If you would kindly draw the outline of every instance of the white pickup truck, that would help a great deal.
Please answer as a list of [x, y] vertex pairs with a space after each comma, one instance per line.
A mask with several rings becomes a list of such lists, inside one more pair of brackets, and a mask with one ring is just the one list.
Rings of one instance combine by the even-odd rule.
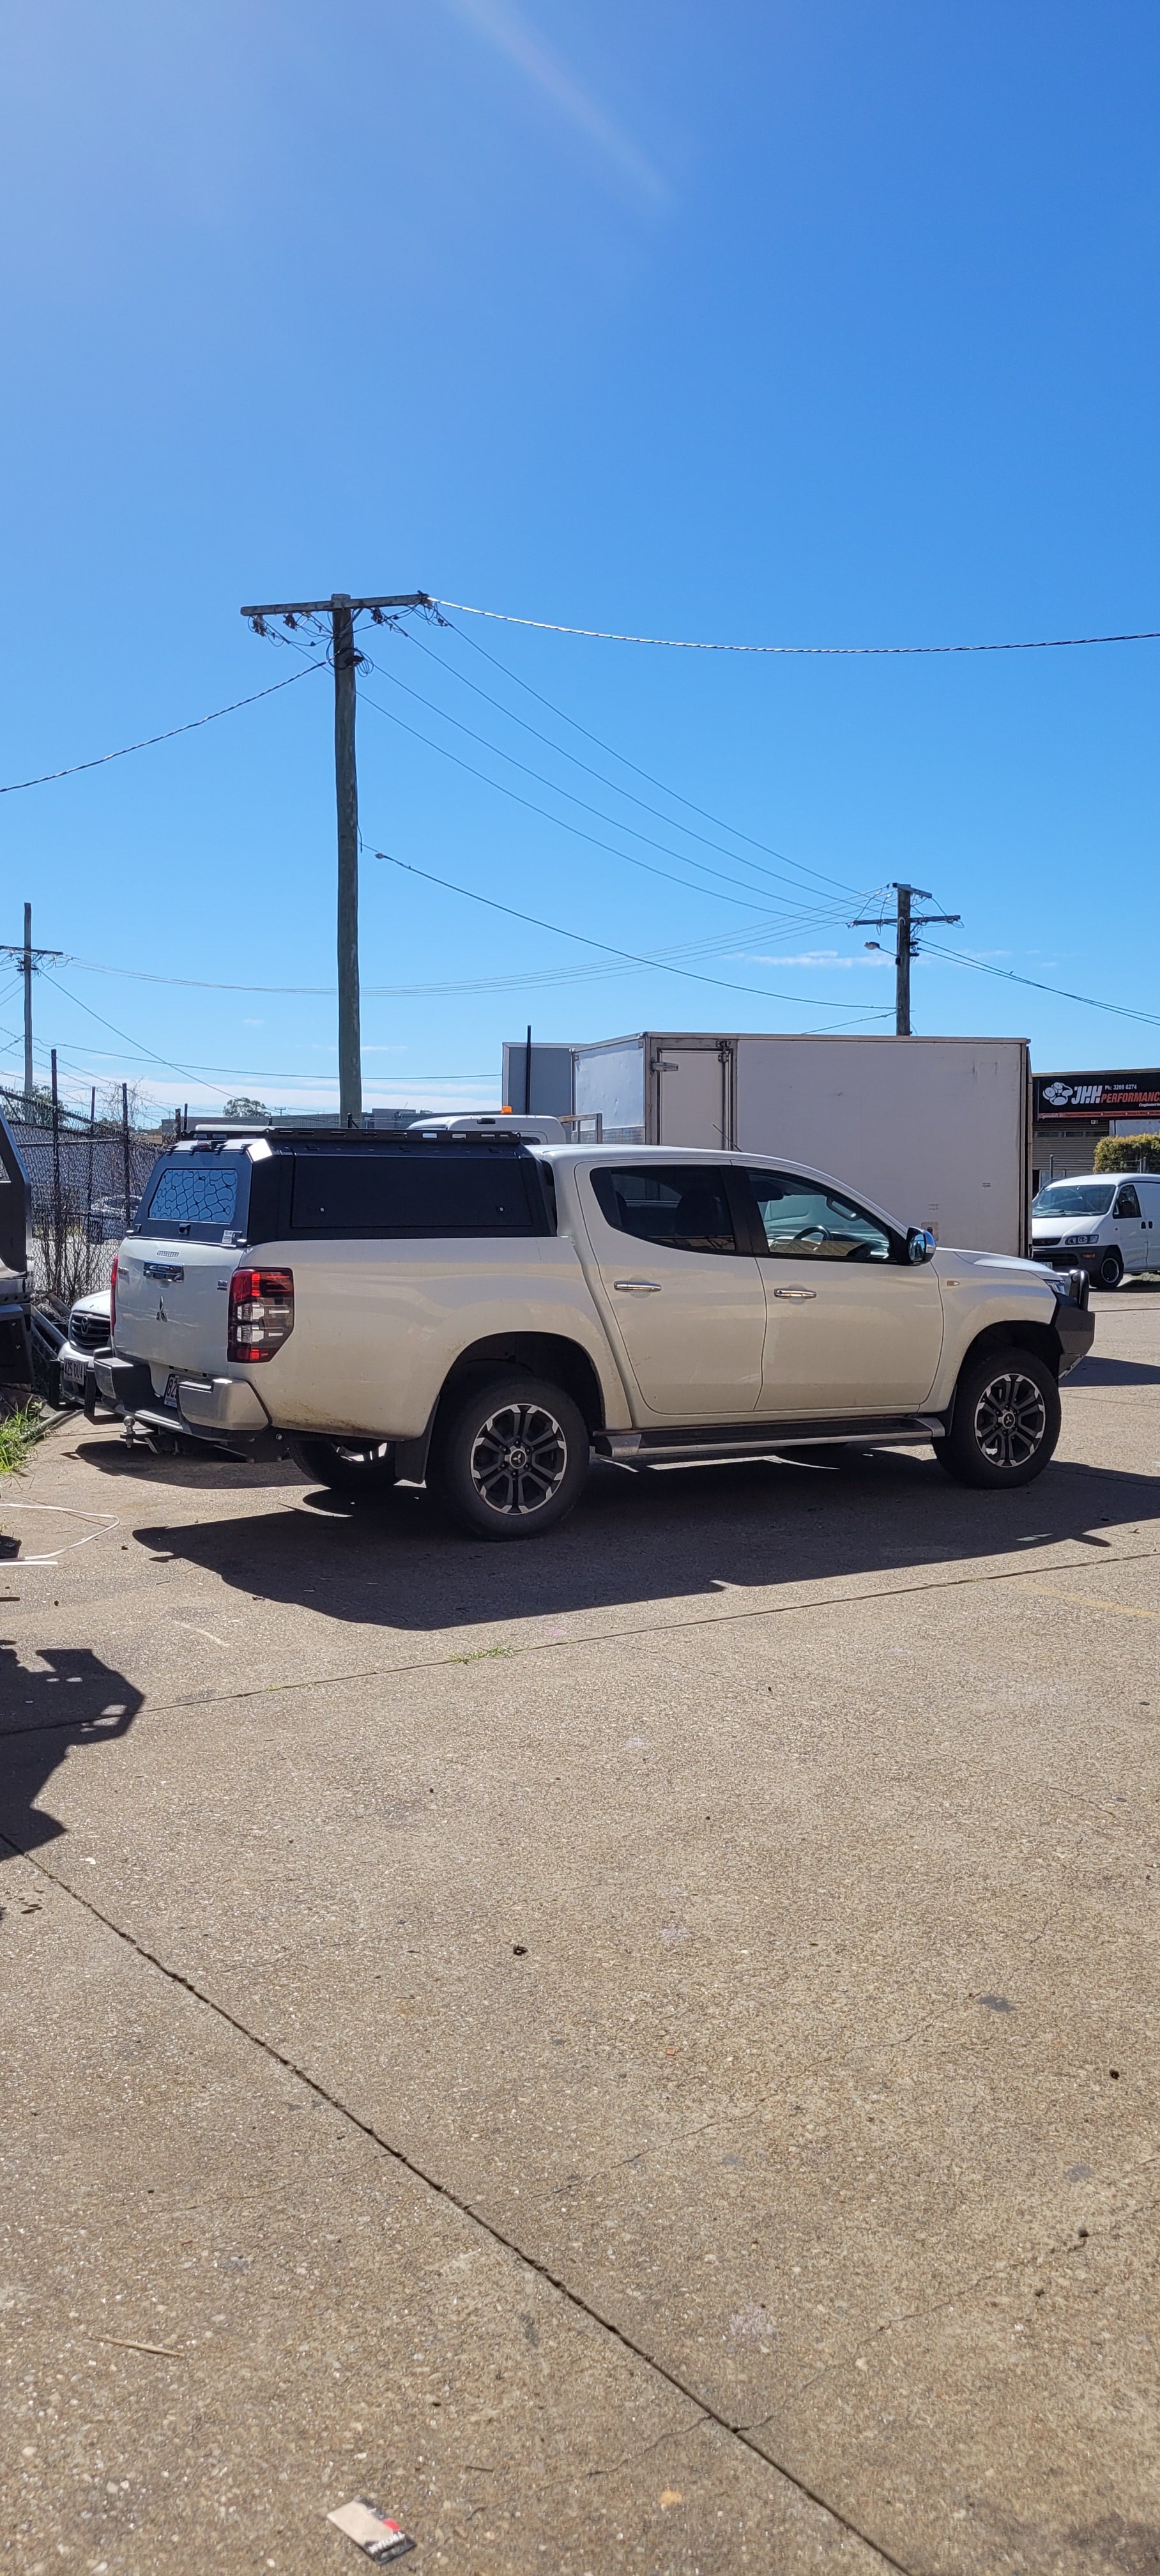
[[650, 1147], [530, 1147], [506, 1135], [331, 1130], [183, 1139], [159, 1159], [115, 1266], [114, 1354], [95, 1362], [96, 1394], [119, 1407], [131, 1435], [184, 1432], [250, 1455], [289, 1455], [319, 1481], [355, 1494], [387, 1481], [426, 1482], [472, 1533], [516, 1539], [546, 1531], [576, 1503], [594, 1456], [630, 1464], [750, 1457], [833, 1443], [926, 1444], [958, 1480], [999, 1489], [1028, 1482], [1052, 1457], [1060, 1423], [1058, 1380], [1092, 1345], [1087, 1280], [1008, 1257], [941, 1248], [823, 1175], [754, 1156]]

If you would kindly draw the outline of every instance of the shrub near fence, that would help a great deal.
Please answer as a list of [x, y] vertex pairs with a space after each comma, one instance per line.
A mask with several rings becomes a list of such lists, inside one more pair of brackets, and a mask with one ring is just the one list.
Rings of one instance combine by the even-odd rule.
[[1114, 1174], [1142, 1171], [1160, 1172], [1160, 1134], [1144, 1133], [1137, 1136], [1119, 1136], [1100, 1139], [1095, 1147], [1094, 1170]]

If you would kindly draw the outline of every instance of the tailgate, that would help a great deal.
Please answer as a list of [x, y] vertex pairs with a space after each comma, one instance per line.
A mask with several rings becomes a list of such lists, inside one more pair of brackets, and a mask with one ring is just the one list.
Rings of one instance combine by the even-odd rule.
[[120, 1354], [191, 1375], [212, 1375], [226, 1364], [229, 1280], [238, 1260], [233, 1247], [153, 1237], [127, 1239], [118, 1250], [114, 1346]]

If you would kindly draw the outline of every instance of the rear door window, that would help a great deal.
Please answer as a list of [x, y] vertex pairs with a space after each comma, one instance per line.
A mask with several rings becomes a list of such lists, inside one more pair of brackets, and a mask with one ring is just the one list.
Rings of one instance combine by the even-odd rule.
[[592, 1190], [608, 1225], [658, 1248], [709, 1254], [735, 1254], [738, 1248], [724, 1169], [710, 1165], [648, 1167], [594, 1168], [591, 1173]]
[[439, 1149], [429, 1155], [377, 1154], [360, 1150], [295, 1154], [290, 1227], [294, 1234], [411, 1239], [529, 1236], [547, 1231], [546, 1205], [529, 1158], [469, 1149], [459, 1153]]

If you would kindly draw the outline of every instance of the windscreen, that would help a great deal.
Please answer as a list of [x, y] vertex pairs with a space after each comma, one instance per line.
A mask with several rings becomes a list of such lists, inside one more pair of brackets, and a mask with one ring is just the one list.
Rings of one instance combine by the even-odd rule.
[[1041, 1190], [1033, 1202], [1033, 1215], [1043, 1217], [1100, 1217], [1109, 1211], [1117, 1184], [1090, 1180], [1062, 1181], [1050, 1184]]

